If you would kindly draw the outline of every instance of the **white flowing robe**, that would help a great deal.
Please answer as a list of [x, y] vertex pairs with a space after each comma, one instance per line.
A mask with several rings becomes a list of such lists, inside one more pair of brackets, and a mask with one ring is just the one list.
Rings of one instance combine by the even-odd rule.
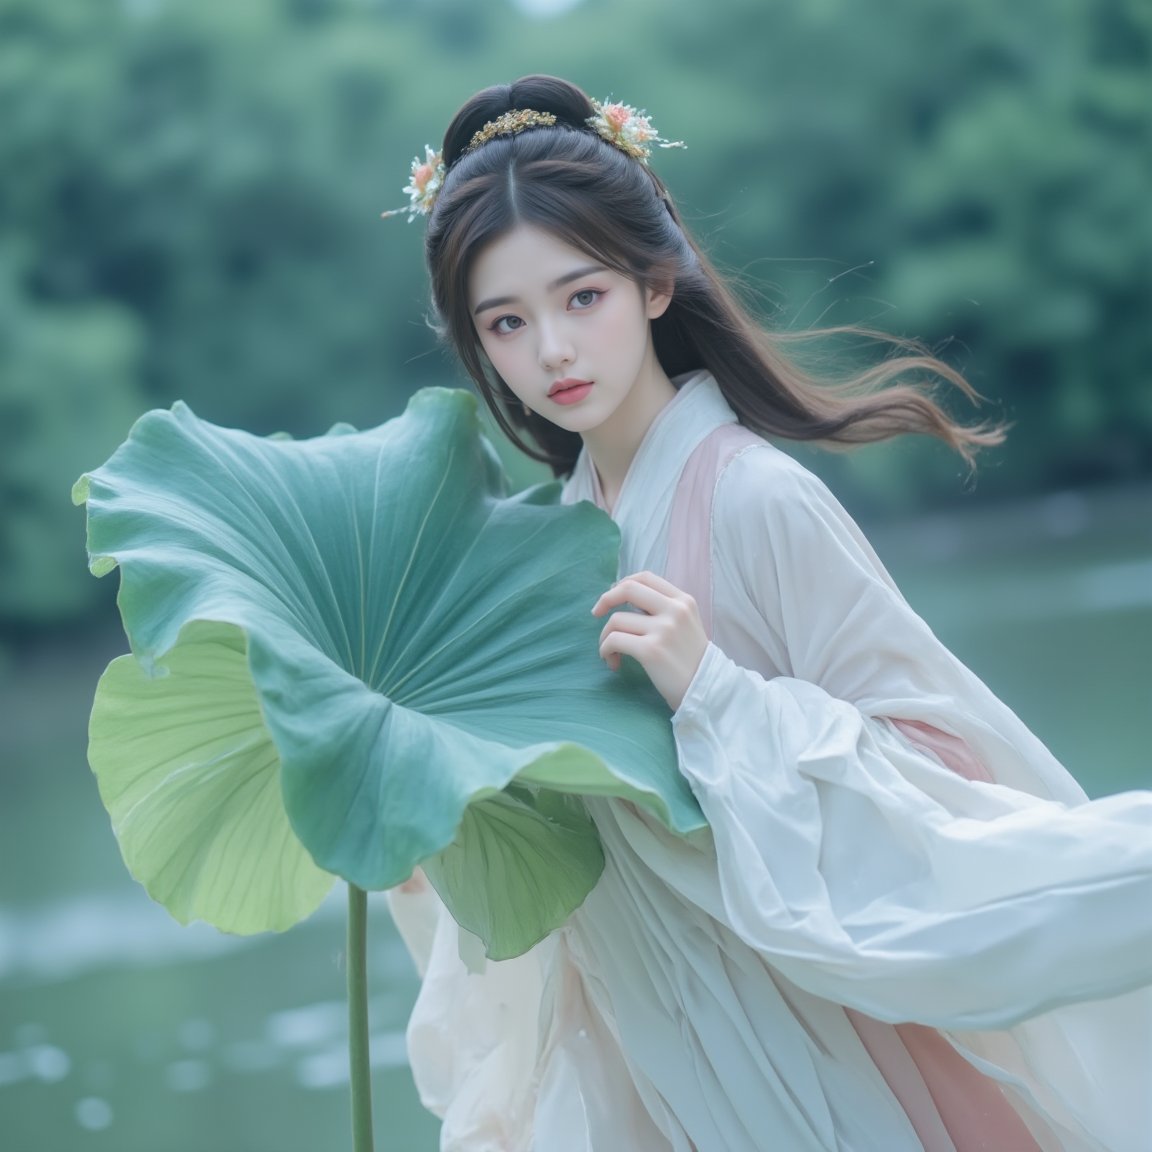
[[[1150, 1152], [1152, 1138], [1152, 793], [1129, 793], [1088, 803], [1078, 785], [1002, 703], [946, 650], [903, 600], [861, 534], [820, 481], [784, 454], [741, 428], [710, 375], [689, 376], [646, 434], [612, 512], [623, 533], [620, 572], [662, 572], [697, 597], [712, 641], [673, 723], [680, 763], [710, 823], [704, 835], [680, 839], [627, 802], [586, 800], [604, 842], [607, 866], [595, 889], [566, 925], [522, 958], [466, 965], [469, 948], [433, 891], [418, 879], [390, 896], [394, 915], [424, 978], [409, 1028], [409, 1055], [423, 1103], [441, 1117], [445, 1152], [742, 1152], [824, 1150], [967, 1152]], [[582, 455], [564, 498], [599, 500], [595, 472]]]

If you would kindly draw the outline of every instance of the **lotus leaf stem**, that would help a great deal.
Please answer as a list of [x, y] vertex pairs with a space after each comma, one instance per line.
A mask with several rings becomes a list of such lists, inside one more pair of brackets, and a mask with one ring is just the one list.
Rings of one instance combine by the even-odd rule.
[[374, 1152], [372, 1116], [366, 960], [367, 893], [362, 889], [349, 883], [348, 898], [347, 972], [349, 1019], [349, 1047], [353, 1148], [354, 1152]]

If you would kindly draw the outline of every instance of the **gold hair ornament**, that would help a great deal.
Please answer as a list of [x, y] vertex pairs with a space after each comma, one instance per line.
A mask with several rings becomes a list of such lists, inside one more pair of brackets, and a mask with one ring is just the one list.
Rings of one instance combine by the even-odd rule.
[[558, 120], [554, 114], [539, 112], [529, 109], [507, 112], [488, 122], [473, 135], [463, 154], [471, 153], [493, 138], [517, 134], [529, 128], [554, 126]]
[[[669, 141], [659, 136], [646, 113], [629, 105], [592, 100], [595, 115], [586, 119], [586, 124], [603, 139], [645, 165], [654, 146], [662, 148], [686, 148], [684, 141]], [[410, 222], [418, 216], [430, 214], [448, 173], [441, 154], [425, 144], [425, 159], [413, 158], [410, 181], [402, 190], [410, 199], [408, 207], [383, 212], [382, 218], [406, 213]], [[507, 112], [486, 123], [473, 136], [461, 155], [469, 154], [496, 137], [515, 135], [529, 128], [556, 126], [557, 116], [523, 108]]]

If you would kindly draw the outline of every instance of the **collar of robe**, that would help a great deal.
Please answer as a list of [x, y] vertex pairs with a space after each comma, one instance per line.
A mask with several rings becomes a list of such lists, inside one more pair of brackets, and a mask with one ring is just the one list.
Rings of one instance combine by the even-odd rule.
[[[699, 443], [718, 426], [738, 422], [711, 373], [698, 371], [672, 378], [678, 393], [657, 415], [644, 436], [625, 477], [612, 513], [624, 536], [620, 567], [621, 573], [632, 570], [631, 557], [647, 555], [661, 535], [670, 512], [678, 480], [688, 458]], [[566, 503], [588, 500], [607, 511], [593, 463], [586, 449], [581, 451], [563, 496]]]

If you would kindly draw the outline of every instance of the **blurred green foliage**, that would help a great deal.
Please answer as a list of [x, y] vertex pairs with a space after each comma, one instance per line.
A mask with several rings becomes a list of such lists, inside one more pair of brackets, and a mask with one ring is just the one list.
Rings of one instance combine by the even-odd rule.
[[[84, 612], [98, 591], [83, 569], [80, 515], [67, 505], [71, 480], [102, 461], [142, 409], [184, 398], [201, 417], [262, 432], [316, 433], [339, 419], [365, 427], [395, 414], [413, 389], [459, 379], [427, 324], [420, 226], [376, 219], [380, 210], [401, 205], [409, 158], [441, 134], [456, 106], [478, 87], [536, 70], [569, 76], [591, 92], [647, 106], [664, 134], [689, 141], [689, 151], [656, 157], [696, 233], [780, 325], [864, 321], [939, 347], [1016, 426], [1009, 446], [980, 477], [981, 496], [1142, 477], [1152, 471], [1152, 14], [1146, 0], [875, 0], [714, 0], [707, 4], [588, 0], [555, 17], [535, 16], [503, 0], [0, 0], [0, 623], [32, 625]], [[963, 489], [954, 457], [913, 441], [832, 460], [860, 507], [914, 508], [955, 498]]]

